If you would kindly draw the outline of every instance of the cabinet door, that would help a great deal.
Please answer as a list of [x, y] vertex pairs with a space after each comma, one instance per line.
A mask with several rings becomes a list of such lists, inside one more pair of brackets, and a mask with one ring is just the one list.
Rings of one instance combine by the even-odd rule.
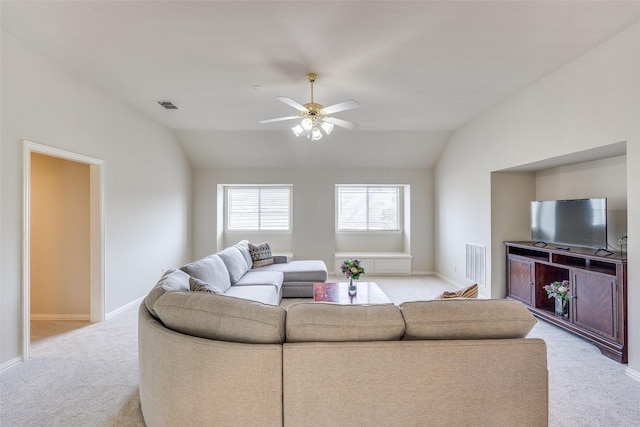
[[517, 299], [533, 307], [533, 262], [513, 257], [508, 257], [508, 293], [510, 297]]
[[585, 272], [580, 270], [573, 270], [573, 319], [574, 324], [593, 331], [607, 338], [617, 341], [618, 330], [617, 319], [618, 314], [617, 303], [617, 281], [615, 276]]

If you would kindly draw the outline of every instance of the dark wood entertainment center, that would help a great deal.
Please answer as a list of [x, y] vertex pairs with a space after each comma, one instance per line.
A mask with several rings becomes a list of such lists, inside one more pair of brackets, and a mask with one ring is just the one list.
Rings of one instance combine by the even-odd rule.
[[[507, 297], [523, 302], [534, 315], [589, 340], [600, 349], [602, 354], [621, 363], [627, 363], [627, 264], [626, 253], [615, 252], [608, 256], [596, 255], [595, 249], [539, 244], [532, 242], [505, 242], [507, 262]], [[543, 287], [551, 282], [568, 280], [571, 288], [568, 318], [554, 314], [554, 299], [548, 297]]]

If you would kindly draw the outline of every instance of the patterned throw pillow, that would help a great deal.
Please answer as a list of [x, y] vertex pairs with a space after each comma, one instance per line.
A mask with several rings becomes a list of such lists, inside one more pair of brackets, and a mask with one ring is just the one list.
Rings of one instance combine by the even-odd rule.
[[451, 292], [447, 291], [443, 292], [439, 297], [440, 299], [457, 298], [478, 298], [478, 285], [476, 284], [471, 285], [471, 286]]
[[249, 250], [251, 257], [253, 261], [253, 268], [257, 268], [268, 265], [274, 264], [274, 261], [270, 246], [268, 242], [264, 242], [256, 245], [249, 243]]
[[190, 291], [203, 292], [207, 292], [220, 295], [223, 293], [218, 288], [208, 283], [194, 277], [189, 277]]

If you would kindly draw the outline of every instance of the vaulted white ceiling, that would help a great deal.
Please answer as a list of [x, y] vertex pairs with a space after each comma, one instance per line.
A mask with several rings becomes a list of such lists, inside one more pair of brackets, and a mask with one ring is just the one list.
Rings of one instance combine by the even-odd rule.
[[[2, 28], [104, 90], [175, 131], [195, 167], [344, 166], [335, 150], [366, 151], [366, 163], [372, 167], [424, 168], [433, 166], [453, 130], [500, 102], [640, 21], [640, 1], [175, 1], [1, 1]], [[360, 124], [357, 130], [336, 129], [332, 135], [312, 144], [298, 139], [290, 132], [291, 122], [259, 124], [258, 120], [296, 114], [295, 110], [275, 99], [284, 95], [304, 104], [310, 100], [307, 72], [316, 72], [315, 101], [327, 105], [353, 98], [360, 102], [361, 108], [335, 115]], [[156, 102], [170, 100], [180, 109], [166, 111]]]

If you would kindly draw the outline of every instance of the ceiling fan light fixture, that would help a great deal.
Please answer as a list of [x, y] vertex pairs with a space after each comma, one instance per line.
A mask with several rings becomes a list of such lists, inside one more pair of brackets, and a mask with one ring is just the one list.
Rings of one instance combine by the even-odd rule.
[[332, 123], [326, 122], [322, 122], [321, 127], [324, 132], [328, 135], [333, 131], [334, 126]]
[[297, 125], [293, 127], [292, 128], [293, 133], [298, 137], [304, 132], [304, 130], [300, 124]]
[[325, 135], [329, 135], [333, 130], [335, 125], [349, 129], [356, 129], [359, 125], [348, 121], [331, 116], [332, 114], [360, 107], [359, 103], [352, 99], [325, 107], [323, 105], [314, 102], [314, 94], [313, 85], [318, 76], [314, 73], [306, 74], [311, 86], [311, 102], [305, 104], [301, 104], [290, 98], [284, 97], [278, 97], [277, 99], [294, 108], [300, 113], [296, 116], [279, 117], [274, 119], [263, 120], [259, 123], [270, 123], [291, 120], [299, 120], [299, 123], [291, 128], [292, 132], [298, 137], [302, 136], [314, 141], [320, 140]]
[[313, 124], [312, 120], [308, 118], [304, 118], [301, 122], [301, 128], [307, 131], [311, 130], [313, 128]]

